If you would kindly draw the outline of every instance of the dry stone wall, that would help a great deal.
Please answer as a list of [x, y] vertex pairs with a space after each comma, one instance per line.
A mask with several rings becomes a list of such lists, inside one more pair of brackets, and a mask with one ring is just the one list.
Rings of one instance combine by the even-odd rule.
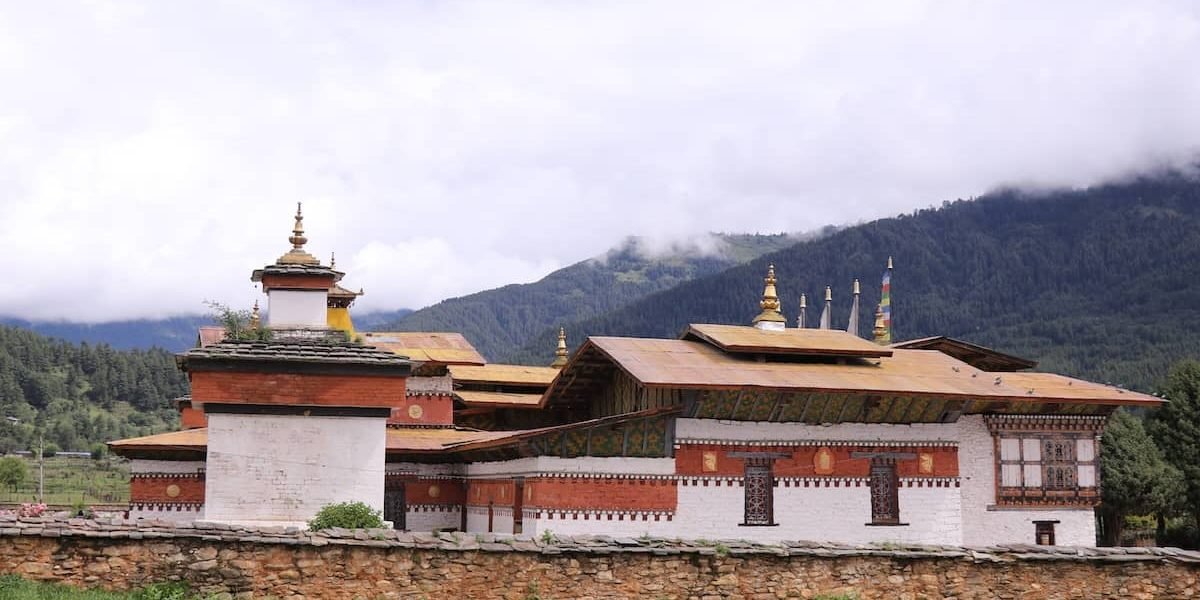
[[314, 533], [283, 527], [251, 529], [217, 525], [183, 526], [163, 521], [115, 521], [0, 518], [0, 573], [15, 573], [27, 578], [114, 589], [129, 589], [160, 581], [186, 581], [193, 589], [220, 598], [384, 598], [521, 599], [632, 598], [708, 600], [720, 598], [767, 599], [816, 597], [821, 594], [851, 593], [862, 599], [1081, 598], [1197, 598], [1200, 553], [1168, 549], [1104, 549], [1016, 546], [977, 548], [937, 546], [843, 546], [817, 543], [761, 544], [598, 537], [515, 539], [492, 535], [402, 533], [389, 530], [336, 530]]

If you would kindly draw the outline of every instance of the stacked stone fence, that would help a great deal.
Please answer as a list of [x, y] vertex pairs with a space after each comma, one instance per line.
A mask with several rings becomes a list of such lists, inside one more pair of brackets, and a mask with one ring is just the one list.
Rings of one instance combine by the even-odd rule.
[[992, 599], [1197, 598], [1200, 553], [1168, 548], [1081, 548], [1028, 546], [964, 547], [896, 545], [847, 546], [808, 542], [766, 545], [735, 541], [715, 542], [593, 536], [525, 539], [486, 534], [396, 532], [392, 530], [333, 530], [310, 532], [292, 528], [251, 528], [202, 523], [182, 525], [161, 521], [0, 518], [0, 573], [79, 586], [130, 590], [156, 582], [181, 581], [198, 593], [221, 598], [297, 598], [523, 599], [630, 598], [709, 600], [719, 598], [769, 599], [844, 594], [863, 599]]

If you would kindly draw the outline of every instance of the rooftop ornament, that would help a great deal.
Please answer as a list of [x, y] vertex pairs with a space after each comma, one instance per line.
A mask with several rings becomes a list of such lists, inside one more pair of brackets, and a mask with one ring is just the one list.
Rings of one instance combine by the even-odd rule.
[[[776, 290], [776, 278], [773, 264], [768, 266], [768, 272], [764, 280], [764, 291], [760, 304], [761, 312], [751, 322], [756, 325], [761, 324], [786, 324], [786, 319], [780, 311], [780, 302]], [[760, 326], [760, 328], [782, 328], [780, 327], [766, 327]]]

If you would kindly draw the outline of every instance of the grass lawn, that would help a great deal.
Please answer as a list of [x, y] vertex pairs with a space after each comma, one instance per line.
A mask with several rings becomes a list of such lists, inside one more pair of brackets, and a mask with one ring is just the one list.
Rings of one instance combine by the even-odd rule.
[[[129, 484], [128, 461], [110, 457], [99, 460], [85, 458], [53, 456], [45, 459], [45, 503], [53, 505], [70, 506], [79, 503], [90, 505], [97, 504], [124, 504], [128, 502]], [[15, 488], [0, 485], [0, 503], [35, 502], [38, 486], [37, 460], [25, 458], [28, 475], [24, 482]]]
[[138, 592], [126, 593], [79, 589], [62, 585], [27, 581], [15, 576], [0, 576], [0, 597], [4, 600], [186, 600], [190, 597], [180, 588], [169, 586], [154, 586]]

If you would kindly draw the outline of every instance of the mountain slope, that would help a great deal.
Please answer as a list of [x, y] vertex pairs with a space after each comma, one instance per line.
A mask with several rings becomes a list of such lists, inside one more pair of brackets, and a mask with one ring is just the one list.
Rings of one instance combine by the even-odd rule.
[[[86, 323], [63, 321], [29, 321], [17, 318], [0, 318], [0, 325], [10, 325], [74, 343], [105, 344], [119, 350], [161, 348], [174, 352], [179, 352], [195, 346], [198, 327], [214, 324], [214, 317], [207, 315], [192, 314], [159, 319], [147, 319], [116, 321], [100, 323]], [[369, 330], [407, 315], [412, 310], [401, 310], [358, 313], [353, 314], [356, 328]]]
[[123, 437], [143, 435], [173, 427], [177, 421], [177, 413], [170, 400], [186, 392], [186, 375], [176, 369], [172, 355], [160, 349], [120, 351], [105, 345], [73, 344], [14, 327], [0, 326], [0, 418], [0, 453], [29, 448], [40, 432], [46, 441], [66, 450], [87, 450], [93, 444]]
[[[825, 284], [834, 285], [834, 326], [846, 326], [852, 278], [863, 279], [861, 319], [863, 334], [868, 336], [879, 295], [879, 279], [889, 254], [897, 258], [892, 290], [894, 319], [898, 340], [946, 334], [1040, 360], [1042, 368], [1149, 390], [1172, 362], [1184, 356], [1200, 356], [1200, 340], [1194, 324], [1200, 321], [1200, 184], [1177, 176], [1029, 197], [1007, 191], [854, 227], [759, 257], [749, 263], [651, 295], [609, 313], [566, 325], [573, 346], [588, 335], [676, 336], [688, 322], [748, 323], [755, 314], [767, 263], [776, 264], [785, 313], [794, 327], [799, 293], [809, 295], [808, 325], [817, 322]], [[537, 363], [554, 334], [547, 328], [505, 359]]]
[[[642, 241], [631, 239], [603, 256], [563, 268], [534, 283], [507, 286], [448, 300], [414, 312], [377, 330], [415, 331], [455, 331], [463, 333], [486, 358], [493, 359], [511, 352], [526, 342], [530, 336], [566, 322], [590, 317], [616, 309], [643, 296], [695, 278], [713, 274], [767, 252], [791, 245], [795, 240], [786, 235], [717, 235], [715, 248], [677, 247], [661, 251], [652, 250]], [[554, 346], [553, 342], [539, 349], [539, 363], [551, 360]]]

